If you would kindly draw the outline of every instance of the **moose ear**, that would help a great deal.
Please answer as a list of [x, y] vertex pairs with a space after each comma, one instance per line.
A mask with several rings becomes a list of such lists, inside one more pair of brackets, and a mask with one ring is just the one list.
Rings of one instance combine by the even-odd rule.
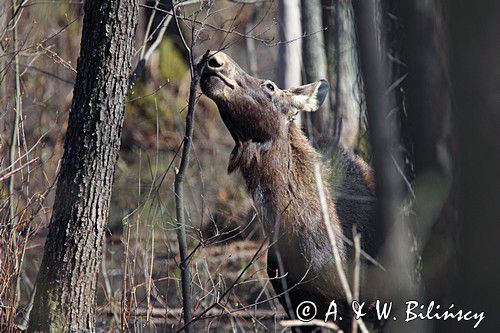
[[330, 85], [326, 80], [321, 80], [319, 81], [288, 90], [291, 95], [291, 101], [292, 107], [298, 110], [298, 111], [313, 112], [318, 110], [324, 101], [328, 93]]

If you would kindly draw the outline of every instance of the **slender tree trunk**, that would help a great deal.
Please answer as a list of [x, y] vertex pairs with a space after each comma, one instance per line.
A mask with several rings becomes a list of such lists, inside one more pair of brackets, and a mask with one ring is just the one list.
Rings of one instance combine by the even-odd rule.
[[[257, 76], [257, 71], [258, 69], [256, 52], [255, 41], [253, 38], [245, 38], [245, 45], [247, 53], [248, 73], [253, 76]], [[250, 35], [256, 24], [257, 24], [258, 14], [261, 9], [260, 3], [257, 3], [252, 10], [252, 13], [249, 20], [245, 24], [245, 34]]]
[[[302, 57], [304, 65], [304, 83], [308, 83], [328, 78], [328, 69], [325, 50], [325, 42], [323, 32], [323, 24], [321, 0], [301, 0], [302, 31], [308, 36], [302, 40]], [[332, 118], [330, 114], [330, 103], [327, 99], [317, 112], [309, 113], [304, 117], [305, 126], [309, 137], [317, 147], [322, 147], [331, 142], [332, 132], [332, 126], [328, 126], [332, 123]]]
[[36, 284], [37, 290], [28, 331], [58, 332], [71, 331], [93, 332], [95, 319], [95, 295], [105, 227], [107, 221], [115, 164], [120, 145], [120, 140], [128, 81], [130, 73], [138, 6], [135, 0], [109, 0], [100, 2], [86, 1], [80, 54], [72, 104], [65, 141], [65, 148], [58, 180], [52, 216], [42, 262]]
[[[300, 0], [278, 0], [279, 26], [279, 35], [281, 43], [279, 44], [278, 67], [277, 72], [278, 84], [282, 89], [286, 89], [298, 86], [302, 84], [301, 73], [302, 61], [301, 56], [302, 52], [301, 47], [302, 39], [300, 38], [302, 31], [300, 21]], [[300, 122], [298, 114], [295, 121]]]
[[300, 0], [278, 0], [278, 7], [280, 23], [279, 24], [279, 34], [281, 43], [279, 45], [278, 74], [278, 83], [281, 87], [286, 89], [298, 86], [302, 84], [301, 75], [301, 68], [302, 64], [301, 53], [301, 47], [302, 39], [300, 38], [302, 33], [300, 21]]
[[359, 67], [356, 32], [352, 0], [329, 0], [326, 4], [326, 24], [328, 28], [326, 32], [327, 38], [327, 49], [329, 76], [332, 86], [331, 103], [336, 117], [334, 134], [338, 139], [339, 144], [346, 149], [352, 150], [356, 147], [358, 135], [364, 126], [365, 108], [363, 85]]

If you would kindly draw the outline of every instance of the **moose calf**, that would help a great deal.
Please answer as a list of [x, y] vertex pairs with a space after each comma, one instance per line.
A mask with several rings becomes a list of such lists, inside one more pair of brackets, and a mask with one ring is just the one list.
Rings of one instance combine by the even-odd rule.
[[[321, 106], [329, 90], [329, 84], [324, 80], [287, 90], [280, 90], [273, 81], [257, 79], [247, 74], [228, 56], [221, 52], [211, 52], [204, 66], [200, 82], [202, 91], [217, 104], [221, 116], [236, 144], [229, 159], [228, 173], [239, 170], [242, 174], [270, 238], [267, 263], [269, 276], [282, 304], [290, 317], [296, 318], [295, 312], [298, 305], [305, 300], [314, 302], [318, 308], [317, 319], [323, 319], [332, 300], [345, 306], [339, 315], [343, 317], [343, 322], [337, 322], [341, 327], [348, 328], [350, 315], [347, 311], [344, 294], [334, 262], [332, 248], [323, 218], [314, 172], [314, 164], [322, 162], [320, 156], [310, 144], [293, 119], [299, 112], [314, 112]], [[364, 251], [373, 253], [373, 197], [374, 185], [369, 167], [358, 157], [346, 152], [338, 150], [325, 173], [325, 191], [331, 223], [344, 267], [352, 255], [352, 248], [343, 241], [352, 235], [352, 225], [356, 224], [362, 235]], [[337, 182], [333, 192], [331, 184]]]

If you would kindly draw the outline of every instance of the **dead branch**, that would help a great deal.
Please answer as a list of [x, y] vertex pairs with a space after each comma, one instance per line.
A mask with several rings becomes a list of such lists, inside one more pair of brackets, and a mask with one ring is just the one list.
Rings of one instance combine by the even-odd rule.
[[[182, 6], [186, 6], [198, 3], [201, 1], [199, 0], [188, 0], [183, 2], [180, 2], [172, 6], [173, 9], [170, 11], [165, 11], [158, 8], [158, 1], [156, 1], [155, 6], [151, 8], [153, 12], [147, 27], [146, 32], [145, 40], [144, 40], [141, 52], [141, 57], [138, 62], [130, 78], [129, 85], [129, 90], [131, 90], [135, 84], [137, 78], [141, 73], [145, 65], [150, 57], [158, 47], [162, 40], [167, 28], [171, 21], [173, 14], [176, 10]], [[146, 45], [150, 37], [148, 37], [149, 31], [156, 11], [160, 11], [164, 12], [169, 15], [162, 20], [160, 29], [157, 36], [155, 40], [151, 45], [146, 52]], [[144, 5], [143, 5], [143, 7], [149, 7]], [[178, 33], [181, 33], [180, 29]]]
[[[328, 209], [328, 205], [325, 194], [324, 187], [319, 164], [316, 162], [314, 169], [314, 174], [318, 191], [321, 207], [323, 218], [327, 231], [332, 248], [333, 253], [334, 257], [334, 263], [347, 299], [348, 303], [352, 303], [353, 299], [353, 295], [349, 286], [344, 268], [342, 266], [342, 262], [334, 230], [333, 229], [329, 215]], [[362, 332], [367, 333], [368, 331], [362, 319], [360, 317], [357, 321]]]
[[[189, 256], [187, 246], [185, 224], [185, 208], [183, 182], [189, 163], [192, 139], [194, 128], [194, 116], [196, 101], [196, 92], [200, 77], [200, 73], [201, 67], [195, 65], [194, 57], [192, 52], [195, 40], [193, 37], [190, 45], [188, 45], [180, 28], [178, 19], [173, 0], [171, 0], [173, 10], [172, 12], [175, 24], [184, 46], [189, 56], [191, 79], [190, 90], [186, 120], [185, 136], [183, 142], [183, 147], [180, 165], [176, 173], [174, 185], [175, 199], [177, 222], [177, 234], [179, 245], [181, 278], [184, 313], [184, 330], [188, 333], [191, 331], [189, 325], [192, 321], [192, 304], [190, 296], [190, 289]], [[208, 56], [208, 51], [203, 58], [199, 65], [203, 66]]]

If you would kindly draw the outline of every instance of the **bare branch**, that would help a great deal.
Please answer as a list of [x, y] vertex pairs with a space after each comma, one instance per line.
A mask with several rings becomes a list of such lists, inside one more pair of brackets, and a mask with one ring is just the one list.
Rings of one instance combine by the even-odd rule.
[[[129, 90], [131, 90], [135, 84], [137, 78], [143, 70], [145, 65], [150, 57], [158, 47], [160, 45], [167, 28], [170, 23], [174, 13], [176, 9], [182, 6], [186, 6], [198, 3], [201, 1], [199, 0], [189, 0], [180, 2], [172, 6], [173, 10], [169, 11], [165, 11], [158, 8], [158, 1], [155, 2], [155, 6], [151, 7], [143, 5], [143, 7], [148, 7], [152, 9], [153, 13], [149, 21], [147, 26], [145, 39], [142, 48], [141, 52], [141, 56], [136, 67], [133, 72], [130, 78], [129, 85]], [[162, 20], [161, 27], [155, 40], [151, 45], [146, 52], [146, 45], [149, 38], [148, 36], [153, 19], [156, 11], [160, 11], [166, 13], [167, 17]], [[179, 31], [180, 35], [182, 36], [180, 29]]]
[[[353, 299], [353, 296], [347, 280], [346, 274], [342, 265], [342, 261], [336, 239], [335, 232], [333, 229], [329, 215], [328, 209], [328, 205], [325, 193], [320, 167], [317, 162], [314, 167], [314, 174], [318, 191], [321, 207], [323, 218], [326, 228], [331, 245], [334, 257], [334, 263], [347, 299], [348, 303], [352, 303]], [[365, 325], [362, 319], [360, 318], [357, 320], [361, 330], [364, 333], [369, 332]]]

